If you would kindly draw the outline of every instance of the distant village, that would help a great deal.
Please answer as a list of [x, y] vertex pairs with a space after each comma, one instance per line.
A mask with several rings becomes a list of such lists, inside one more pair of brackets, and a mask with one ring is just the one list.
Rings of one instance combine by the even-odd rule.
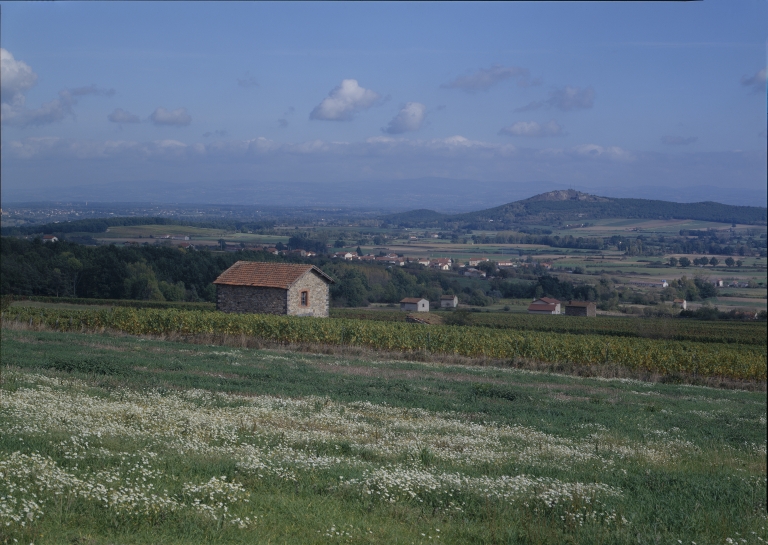
[[[492, 261], [486, 257], [473, 257], [464, 262], [455, 261], [449, 257], [405, 257], [396, 253], [364, 254], [347, 251], [339, 251], [328, 255], [331, 259], [341, 261], [371, 263], [401, 267], [413, 264], [426, 268], [442, 271], [454, 271], [463, 276], [473, 278], [486, 278], [489, 270], [512, 268], [538, 268], [549, 271], [554, 265], [550, 262], [524, 261]], [[156, 242], [163, 241], [171, 242], [177, 247], [189, 250], [204, 249], [219, 249], [231, 252], [243, 250], [262, 251], [276, 256], [310, 258], [319, 256], [316, 252], [300, 249], [291, 249], [257, 245], [239, 246], [224, 243], [219, 245], [205, 244], [195, 246], [187, 235], [175, 235], [167, 234], [153, 236]], [[548, 297], [541, 297], [531, 302], [527, 309], [528, 314], [581, 316], [588, 317], [596, 316], [596, 306], [595, 302], [577, 301], [564, 302]], [[406, 298], [400, 301], [400, 310], [411, 312], [430, 312], [430, 301], [422, 298]], [[666, 288], [670, 284], [664, 279], [640, 279], [630, 281], [631, 285], [638, 287]], [[458, 298], [454, 295], [443, 295], [438, 303], [441, 309], [458, 308]], [[673, 307], [683, 310], [688, 309], [688, 301], [676, 298], [672, 303]], [[717, 287], [725, 287], [724, 281], [720, 278], [709, 281]], [[42, 242], [55, 242], [59, 239], [52, 235], [45, 235]], [[125, 241], [123, 245], [130, 246], [140, 245], [135, 241]], [[729, 283], [727, 287], [742, 287], [740, 282]], [[478, 267], [487, 262], [483, 270]]]

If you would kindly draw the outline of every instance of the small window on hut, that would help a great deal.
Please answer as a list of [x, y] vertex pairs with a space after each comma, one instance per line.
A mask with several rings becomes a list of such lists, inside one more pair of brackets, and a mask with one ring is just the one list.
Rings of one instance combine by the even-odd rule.
[[306, 291], [301, 291], [300, 296], [301, 306], [309, 306], [309, 292], [305, 290]]

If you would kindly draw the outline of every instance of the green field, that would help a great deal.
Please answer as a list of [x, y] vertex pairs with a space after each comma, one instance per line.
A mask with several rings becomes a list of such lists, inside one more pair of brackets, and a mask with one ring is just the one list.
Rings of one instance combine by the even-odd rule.
[[220, 237], [228, 232], [221, 229], [203, 228], [190, 226], [170, 225], [137, 225], [135, 226], [116, 226], [108, 228], [107, 232], [98, 235], [99, 238], [136, 238], [140, 237], [147, 238], [151, 236], [156, 237], [167, 235], [183, 236], [185, 235], [204, 238], [207, 237]]
[[766, 401], [764, 393], [541, 374], [507, 369], [452, 366], [153, 341], [132, 337], [3, 329], [0, 408], [0, 543], [391, 543], [759, 543], [768, 538], [766, 527]]
[[[120, 226], [110, 227], [107, 232], [96, 234], [93, 238], [109, 243], [118, 240], [132, 240], [137, 241], [146, 239], [147, 242], [161, 241], [163, 236], [167, 235], [176, 236], [190, 236], [190, 242], [216, 242], [221, 239], [231, 244], [243, 243], [252, 244], [257, 243], [273, 245], [279, 242], [287, 243], [289, 236], [243, 233], [219, 229], [172, 225], [138, 225], [136, 226]], [[91, 233], [75, 233], [81, 235], [94, 235]], [[171, 240], [170, 243], [178, 243], [183, 241]]]

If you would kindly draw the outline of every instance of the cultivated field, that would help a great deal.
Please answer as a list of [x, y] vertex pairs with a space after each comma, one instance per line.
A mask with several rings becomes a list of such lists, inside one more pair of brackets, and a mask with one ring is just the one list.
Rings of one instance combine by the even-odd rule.
[[766, 402], [764, 393], [531, 373], [510, 369], [468, 367], [163, 342], [132, 337], [3, 329], [2, 336], [2, 375], [0, 408], [0, 541], [11, 543], [431, 543], [763, 543], [766, 538]]
[[[105, 310], [64, 310], [27, 307], [11, 307], [3, 313], [3, 322], [11, 326], [26, 326], [68, 331], [116, 331], [136, 335], [169, 335], [173, 337], [206, 339], [240, 336], [246, 341], [304, 345], [316, 347], [349, 346], [392, 352], [502, 360], [511, 365], [533, 361], [561, 366], [566, 364], [587, 370], [627, 370], [633, 373], [661, 375], [673, 380], [728, 379], [764, 385], [766, 378], [766, 344], [754, 344], [762, 338], [760, 330], [730, 327], [731, 334], [737, 334], [735, 343], [716, 343], [687, 340], [697, 335], [681, 324], [682, 339], [636, 337], [620, 331], [602, 331], [600, 327], [612, 322], [557, 321], [561, 324], [594, 324], [594, 329], [576, 329], [577, 334], [565, 331], [514, 330], [498, 322], [481, 327], [422, 325], [370, 320], [318, 319], [285, 316], [157, 309], [114, 308]], [[704, 327], [711, 335], [728, 335], [728, 325]]]

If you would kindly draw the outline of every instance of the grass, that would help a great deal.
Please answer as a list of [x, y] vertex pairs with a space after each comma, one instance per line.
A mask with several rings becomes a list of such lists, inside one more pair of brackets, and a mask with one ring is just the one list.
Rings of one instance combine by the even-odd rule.
[[[766, 401], [764, 393], [634, 381], [568, 377], [509, 369], [436, 364], [164, 342], [133, 337], [3, 329], [0, 407], [0, 542], [69, 543], [432, 543], [725, 543], [727, 538], [755, 543], [766, 539]], [[12, 502], [30, 498], [37, 492], [40, 508], [30, 507], [31, 519], [5, 526], [10, 513], [24, 512]], [[99, 493], [99, 483], [114, 493]]]
[[165, 235], [182, 236], [186, 235], [194, 237], [220, 237], [226, 234], [227, 231], [220, 229], [194, 227], [192, 226], [168, 225], [137, 225], [135, 226], [118, 226], [110, 227], [106, 233], [99, 234], [97, 238], [136, 238], [140, 236], [144, 238], [164, 236]]
[[[138, 240], [140, 236], [144, 242], [162, 241], [161, 237], [166, 235], [177, 236], [189, 236], [192, 243], [196, 241], [216, 241], [223, 239], [231, 244], [240, 242], [251, 243], [275, 244], [279, 242], [287, 243], [288, 236], [254, 234], [234, 232], [221, 229], [171, 225], [142, 225], [140, 226], [122, 226], [110, 227], [106, 233], [97, 234], [94, 238], [107, 242], [111, 242], [115, 239], [133, 239]], [[92, 236], [92, 233], [84, 233]]]

